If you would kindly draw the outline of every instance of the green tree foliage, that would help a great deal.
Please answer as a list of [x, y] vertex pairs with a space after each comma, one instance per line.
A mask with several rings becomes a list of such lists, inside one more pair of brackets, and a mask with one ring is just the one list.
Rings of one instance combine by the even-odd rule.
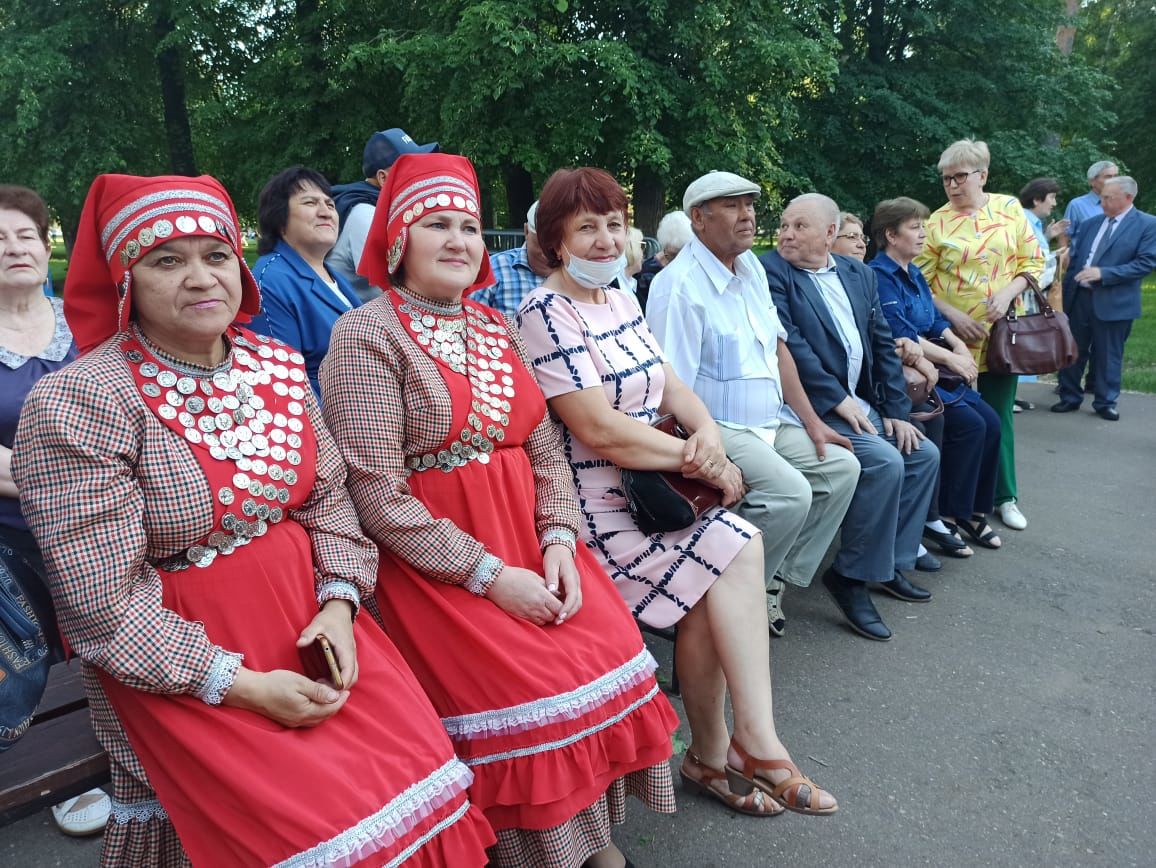
[[1113, 99], [1102, 105], [1090, 106], [1090, 112], [1110, 112], [1118, 121], [1111, 130], [1118, 144], [1111, 154], [1137, 179], [1140, 189], [1138, 205], [1149, 212], [1156, 210], [1156, 116], [1152, 109], [1156, 102], [1156, 4], [1151, 0], [1097, 0], [1086, 7], [1077, 36], [1075, 53], [1117, 82], [1119, 88]]
[[36, 188], [56, 211], [70, 243], [86, 191], [94, 176], [103, 172], [155, 173], [196, 173], [191, 118], [197, 104], [228, 79], [249, 12], [245, 0], [142, 0], [133, 4], [116, 0], [1, 0], [0, 5], [0, 123], [6, 134], [0, 148], [0, 178]]
[[485, 175], [505, 180], [515, 223], [532, 197], [530, 188], [558, 166], [591, 163], [614, 171], [652, 205], [640, 221], [651, 230], [658, 219], [668, 185], [675, 200], [689, 179], [711, 167], [744, 171], [776, 189], [784, 178], [775, 145], [793, 135], [797, 100], [827, 83], [835, 71], [829, 38], [802, 33], [808, 6], [790, 12], [780, 2], [717, 0], [693, 4], [666, 0], [634, 5], [600, 0], [529, 2], [522, 0], [440, 3], [429, 10], [419, 30], [405, 12], [382, 17], [387, 26], [372, 38], [349, 47], [349, 61], [371, 77], [401, 71], [402, 83], [398, 104], [402, 114], [435, 116], [440, 138], [472, 157]]
[[1056, 174], [1073, 194], [1081, 192], [1087, 163], [1119, 149], [1122, 163], [1152, 174], [1151, 113], [1156, 30], [1149, 0], [1090, 0], [1076, 17], [1077, 49], [1067, 58], [1054, 45], [1065, 11], [1063, 0], [655, 0], [633, 4], [595, 0], [79, 0], [0, 0], [0, 178], [36, 186], [71, 230], [88, 184], [97, 172], [211, 172], [228, 185], [242, 213], [254, 213], [257, 192], [268, 176], [292, 163], [312, 164], [336, 182], [359, 178], [362, 146], [370, 131], [395, 126], [473, 158], [479, 169], [491, 218], [516, 226], [546, 175], [561, 165], [595, 164], [612, 170], [632, 192], [637, 222], [650, 231], [694, 176], [713, 168], [740, 171], [763, 184], [765, 209], [800, 191], [816, 188], [863, 212], [883, 197], [907, 192], [935, 205], [943, 199], [933, 168], [942, 147], [965, 134], [985, 138], [993, 148], [992, 188], [1012, 192], [1033, 175]]
[[868, 215], [879, 199], [909, 194], [936, 208], [945, 200], [934, 167], [943, 148], [961, 137], [987, 140], [993, 156], [988, 189], [1016, 193], [1029, 178], [1055, 175], [1073, 195], [1085, 192], [1084, 169], [1102, 153], [1096, 144], [1108, 136], [1114, 117], [1108, 106], [1112, 82], [1078, 57], [1064, 58], [1054, 44], [1064, 10], [1059, 0], [847, 0], [829, 6], [823, 25], [838, 33], [840, 74], [831, 90], [802, 108], [804, 133], [787, 148], [787, 168], [849, 209]]

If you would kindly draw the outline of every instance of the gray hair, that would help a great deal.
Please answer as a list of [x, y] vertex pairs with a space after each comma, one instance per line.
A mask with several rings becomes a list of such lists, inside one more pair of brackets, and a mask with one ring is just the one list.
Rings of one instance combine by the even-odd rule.
[[539, 203], [536, 199], [527, 211], [526, 220], [527, 227], [529, 231], [536, 234], [536, 217]]
[[798, 204], [812, 204], [817, 205], [823, 218], [828, 225], [835, 225], [837, 232], [840, 226], [840, 212], [837, 203], [826, 195], [812, 192], [799, 195], [790, 201], [788, 207]]
[[842, 228], [849, 222], [856, 224], [863, 228], [864, 224], [861, 218], [851, 212], [845, 211], [840, 211], [838, 215], [838, 221], [836, 231], [841, 232]]
[[1116, 164], [1110, 160], [1101, 160], [1092, 164], [1087, 171], [1087, 181], [1091, 182], [1107, 169], [1116, 167]]
[[990, 163], [990, 151], [985, 142], [971, 139], [964, 139], [954, 142], [943, 151], [936, 168], [941, 172], [951, 168], [962, 167], [969, 167], [975, 170], [988, 170]]
[[1106, 188], [1110, 185], [1116, 188], [1122, 188], [1122, 191], [1134, 198], [1138, 195], [1138, 184], [1132, 177], [1120, 175], [1104, 181], [1104, 187]]
[[662, 249], [677, 252], [688, 243], [692, 236], [693, 232], [691, 220], [683, 211], [678, 210], [667, 213], [660, 222], [657, 228], [656, 237]]

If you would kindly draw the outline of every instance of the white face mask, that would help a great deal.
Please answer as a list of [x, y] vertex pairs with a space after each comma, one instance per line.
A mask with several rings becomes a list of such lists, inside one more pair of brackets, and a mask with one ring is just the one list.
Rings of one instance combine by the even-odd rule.
[[609, 285], [618, 275], [624, 271], [627, 263], [627, 258], [624, 251], [617, 259], [604, 262], [583, 259], [571, 253], [563, 245], [563, 249], [570, 255], [570, 260], [565, 266], [567, 273], [580, 285], [588, 289], [597, 289]]

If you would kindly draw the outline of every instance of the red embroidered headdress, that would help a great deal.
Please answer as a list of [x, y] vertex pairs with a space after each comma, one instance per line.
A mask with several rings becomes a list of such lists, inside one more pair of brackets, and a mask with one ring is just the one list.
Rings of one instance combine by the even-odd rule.
[[[469, 160], [459, 155], [433, 153], [429, 154], [403, 154], [394, 164], [382, 189], [358, 270], [373, 285], [386, 289], [404, 258], [409, 235], [409, 226], [424, 215], [436, 211], [460, 211], [480, 217], [480, 199], [476, 174]], [[483, 251], [483, 258], [474, 282], [466, 290], [466, 294], [495, 283], [488, 253]]]
[[233, 203], [221, 183], [209, 175], [197, 177], [171, 176], [147, 177], [107, 174], [96, 177], [85, 200], [64, 288], [65, 315], [79, 350], [86, 353], [128, 325], [131, 308], [131, 269], [144, 253], [174, 237], [211, 236], [227, 241], [238, 256], [241, 268], [242, 292], [239, 321], [244, 321], [261, 310], [258, 286], [243, 258], [240, 228]]

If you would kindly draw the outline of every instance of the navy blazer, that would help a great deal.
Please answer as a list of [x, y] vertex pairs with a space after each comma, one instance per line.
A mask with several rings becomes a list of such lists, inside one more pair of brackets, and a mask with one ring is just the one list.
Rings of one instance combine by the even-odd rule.
[[[848, 360], [843, 341], [833, 317], [809, 274], [791, 265], [775, 250], [759, 257], [766, 271], [773, 300], [788, 336], [787, 345], [797, 367], [802, 384], [816, 412], [826, 416], [853, 391], [847, 381]], [[853, 390], [883, 417], [906, 420], [911, 410], [901, 366], [890, 327], [881, 309], [875, 274], [871, 268], [852, 258], [835, 255], [836, 270], [850, 301], [864, 351], [864, 359], [859, 380]]]
[[[1101, 269], [1101, 281], [1091, 285], [1094, 314], [1102, 321], [1134, 320], [1141, 316], [1141, 280], [1156, 269], [1156, 217], [1133, 207], [1120, 221], [1109, 239], [1102, 243], [1094, 265]], [[1102, 215], [1081, 222], [1072, 243], [1071, 261], [1064, 279], [1063, 294], [1065, 310], [1072, 309], [1077, 292], [1085, 288], [1076, 283], [1075, 277], [1083, 268], [1094, 240], [1106, 218]]]
[[[329, 348], [330, 336], [334, 323], [347, 309], [338, 301], [333, 292], [295, 250], [283, 240], [279, 240], [273, 251], [260, 257], [254, 265], [253, 271], [261, 291], [262, 310], [249, 326], [255, 332], [275, 337], [301, 352], [305, 359], [306, 372], [316, 395], [320, 401], [318, 370]], [[352, 307], [360, 307], [361, 301], [344, 277], [327, 267], [326, 269]]]

